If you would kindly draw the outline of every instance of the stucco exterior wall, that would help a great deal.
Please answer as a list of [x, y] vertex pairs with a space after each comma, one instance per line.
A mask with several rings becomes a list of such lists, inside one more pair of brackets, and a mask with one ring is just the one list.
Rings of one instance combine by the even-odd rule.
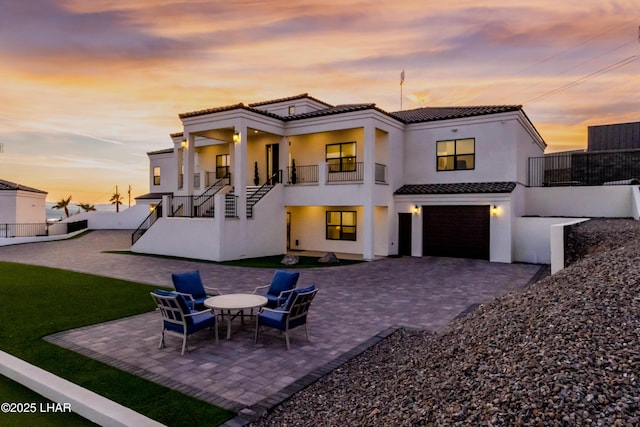
[[46, 193], [40, 193], [18, 190], [5, 190], [0, 192], [0, 223], [7, 223], [11, 224], [16, 223], [46, 223], [46, 209], [45, 205], [46, 199]]
[[627, 185], [614, 185], [610, 186], [562, 187], [535, 187], [527, 188], [526, 195], [526, 215], [533, 216], [592, 217], [633, 217], [635, 213], [635, 208], [632, 189], [635, 186]]

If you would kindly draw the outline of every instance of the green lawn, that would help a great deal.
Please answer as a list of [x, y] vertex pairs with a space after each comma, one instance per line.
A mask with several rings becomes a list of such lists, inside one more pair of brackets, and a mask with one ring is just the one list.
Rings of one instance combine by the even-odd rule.
[[[149, 296], [150, 286], [143, 284], [57, 269], [12, 263], [0, 262], [0, 294], [4, 303], [0, 315], [0, 349], [80, 385], [169, 426], [198, 425], [215, 426], [231, 418], [234, 414], [217, 407], [44, 341], [42, 337], [53, 333], [154, 310], [154, 304]], [[30, 392], [0, 376], [0, 402], [19, 402], [34, 398], [22, 394]], [[14, 416], [11, 420], [5, 414], [0, 414], [0, 425], [43, 425], [39, 414]], [[60, 414], [47, 416], [47, 425], [90, 425], [76, 416], [67, 418]]]

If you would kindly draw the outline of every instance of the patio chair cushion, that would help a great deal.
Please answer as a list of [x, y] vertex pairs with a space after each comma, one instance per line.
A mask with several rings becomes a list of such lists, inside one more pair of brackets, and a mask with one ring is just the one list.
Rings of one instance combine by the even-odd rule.
[[171, 278], [176, 289], [176, 291], [184, 293], [191, 294], [195, 300], [202, 298], [206, 298], [206, 293], [198, 270], [182, 273], [173, 273]]
[[182, 311], [186, 313], [190, 313], [191, 311], [190, 303], [184, 298], [184, 296], [178, 293], [159, 289], [155, 289], [153, 293], [163, 296], [175, 296], [176, 300]]
[[299, 272], [288, 272], [281, 270], [276, 270], [272, 279], [269, 289], [267, 293], [276, 297], [278, 297], [282, 291], [286, 291], [295, 288], [300, 274]]
[[[315, 290], [315, 285], [311, 285], [304, 288], [296, 289], [290, 294], [285, 304], [273, 311], [265, 311], [260, 314], [260, 324], [282, 330], [286, 329], [285, 320], [286, 312], [290, 309], [296, 296], [301, 293], [306, 293]], [[289, 323], [289, 328], [294, 328], [303, 324], [306, 322], [306, 316], [294, 320]]]
[[[187, 317], [187, 334], [191, 334], [195, 332], [199, 331], [205, 328], [215, 326], [215, 316], [210, 312], [204, 312], [191, 316]], [[182, 325], [172, 323], [168, 322], [165, 322], [165, 328], [179, 333], [183, 333], [183, 329]]]
[[309, 285], [308, 287], [295, 289], [289, 295], [289, 296], [284, 304], [283, 305], [281, 310], [286, 311], [290, 310], [292, 304], [298, 294], [310, 292], [314, 290], [315, 290], [315, 285]]

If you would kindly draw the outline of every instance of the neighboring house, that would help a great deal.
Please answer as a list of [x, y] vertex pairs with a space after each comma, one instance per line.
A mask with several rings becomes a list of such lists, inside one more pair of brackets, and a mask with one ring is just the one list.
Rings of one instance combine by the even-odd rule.
[[430, 107], [389, 113], [371, 104], [330, 105], [306, 94], [246, 105], [239, 104], [180, 114], [184, 131], [171, 135], [173, 148], [148, 153], [150, 161], [150, 192], [136, 201], [163, 207], [156, 222], [147, 221], [134, 236], [133, 251], [213, 260], [217, 261], [286, 253], [287, 249], [361, 254], [365, 260], [394, 255], [436, 255], [470, 257], [502, 262], [514, 262], [514, 219], [525, 215], [529, 157], [543, 156], [546, 144], [519, 105], [434, 108]]
[[33, 224], [38, 223], [42, 224], [46, 223], [46, 209], [45, 205], [47, 192], [19, 184], [0, 179], [0, 227], [4, 224]]

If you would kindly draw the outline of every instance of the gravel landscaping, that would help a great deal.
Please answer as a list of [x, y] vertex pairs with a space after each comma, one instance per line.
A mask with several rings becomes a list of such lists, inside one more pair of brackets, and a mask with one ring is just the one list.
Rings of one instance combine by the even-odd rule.
[[531, 426], [552, 425], [575, 426], [638, 426], [640, 420], [640, 223], [632, 220], [594, 220], [572, 227], [569, 236], [573, 262], [569, 267], [532, 285], [520, 292], [512, 293], [486, 304], [437, 333], [400, 330], [297, 394], [251, 425], [258, 426], [320, 426], [443, 425]]

